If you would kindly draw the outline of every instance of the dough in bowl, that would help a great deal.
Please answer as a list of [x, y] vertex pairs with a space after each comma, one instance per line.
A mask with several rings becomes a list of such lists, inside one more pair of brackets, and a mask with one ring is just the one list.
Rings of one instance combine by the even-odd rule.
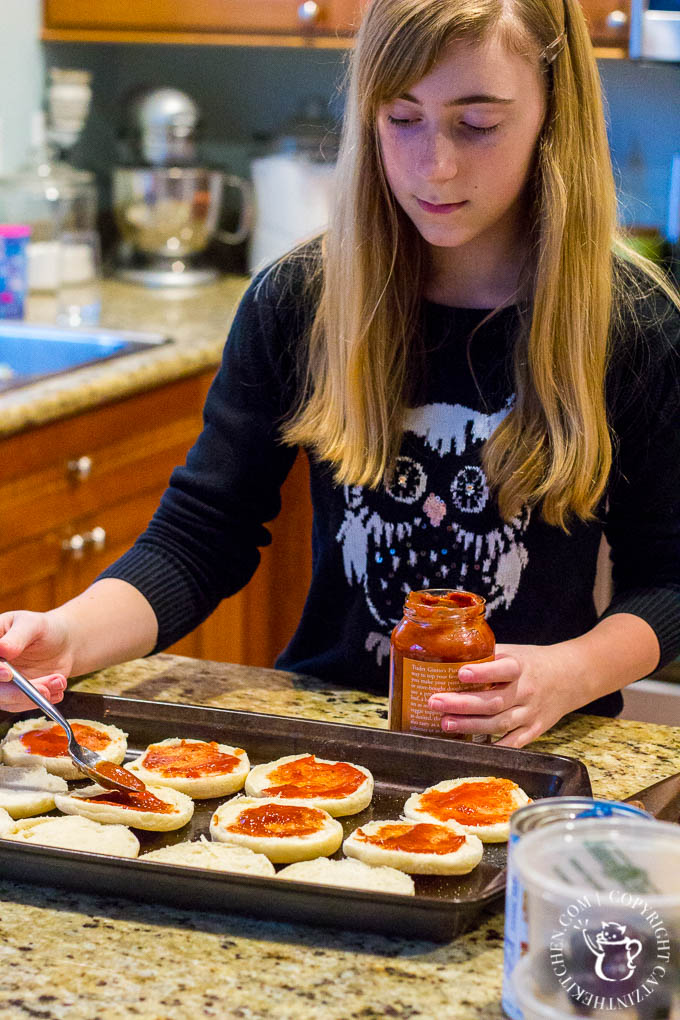
[[15, 822], [11, 832], [3, 837], [17, 842], [28, 843], [79, 851], [84, 851], [121, 857], [134, 858], [138, 856], [140, 845], [136, 836], [125, 825], [105, 825], [83, 817], [73, 816], [50, 817], [52, 816], [20, 820]]
[[150, 746], [134, 761], [125, 767], [148, 785], [171, 787], [193, 798], [212, 798], [230, 795], [242, 788], [250, 768], [248, 756], [243, 749], [217, 743], [190, 739], [168, 738]]
[[509, 816], [516, 810], [530, 801], [528, 795], [515, 783], [509, 779], [492, 777], [466, 777], [441, 782], [427, 789], [422, 793], [414, 793], [408, 799], [404, 807], [404, 815], [411, 819], [440, 824], [458, 824], [467, 832], [475, 835], [484, 842], [501, 842], [509, 840]]
[[273, 877], [275, 873], [274, 866], [264, 854], [256, 853], [245, 847], [213, 842], [201, 837], [198, 841], [184, 842], [154, 850], [140, 856], [140, 860], [226, 872]]
[[[19, 720], [10, 728], [0, 745], [2, 760], [6, 765], [23, 767], [42, 765], [52, 774], [68, 780], [84, 778], [82, 774], [73, 763], [68, 753], [66, 735], [62, 727], [43, 717]], [[127, 747], [127, 734], [115, 726], [84, 719], [69, 719], [77, 741], [84, 747], [96, 752], [103, 759], [119, 765], [123, 762]]]
[[469, 873], [481, 861], [484, 846], [477, 837], [458, 830], [452, 826], [410, 821], [385, 820], [368, 822], [355, 830], [345, 839], [343, 847], [345, 854], [371, 865], [384, 865], [412, 874], [456, 875]]
[[336, 860], [323, 857], [314, 860], [298, 862], [287, 866], [278, 873], [277, 878], [325, 885], [386, 893], [397, 893], [405, 895], [415, 895], [414, 881], [405, 873], [390, 867], [380, 866], [371, 866], [356, 859], [347, 859]]
[[194, 811], [194, 802], [187, 795], [168, 787], [147, 787], [144, 792], [132, 793], [105, 789], [97, 783], [65, 794], [56, 794], [55, 805], [63, 813], [78, 815], [107, 824], [123, 824], [144, 830], [159, 831], [169, 831], [179, 829], [191, 819]]
[[321, 759], [312, 754], [296, 754], [254, 767], [246, 779], [245, 788], [246, 795], [254, 797], [275, 797], [281, 801], [301, 801], [324, 810], [334, 817], [350, 815], [362, 811], [371, 801], [374, 783], [372, 775], [365, 767], [349, 763]]
[[64, 779], [49, 774], [43, 765], [33, 765], [28, 767], [0, 765], [0, 808], [4, 809], [15, 819], [30, 817], [51, 811], [54, 807], [54, 797], [56, 793], [68, 792], [68, 785]]
[[343, 832], [341, 824], [324, 811], [301, 801], [281, 803], [277, 798], [236, 797], [220, 806], [213, 815], [210, 824], [210, 833], [213, 840], [247, 847], [257, 853], [264, 853], [273, 863], [289, 863], [329, 855], [335, 852], [341, 844]]

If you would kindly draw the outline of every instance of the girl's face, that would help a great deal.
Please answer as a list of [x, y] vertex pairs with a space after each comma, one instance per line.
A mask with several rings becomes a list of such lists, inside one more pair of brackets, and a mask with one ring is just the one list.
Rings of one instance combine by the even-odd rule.
[[430, 246], [455, 249], [464, 246], [467, 255], [497, 243], [499, 256], [507, 252], [527, 233], [522, 221], [522, 202], [545, 112], [545, 87], [538, 66], [506, 50], [496, 39], [478, 47], [454, 42], [434, 70], [398, 98], [381, 106], [378, 113], [378, 131], [386, 177], [398, 203]]

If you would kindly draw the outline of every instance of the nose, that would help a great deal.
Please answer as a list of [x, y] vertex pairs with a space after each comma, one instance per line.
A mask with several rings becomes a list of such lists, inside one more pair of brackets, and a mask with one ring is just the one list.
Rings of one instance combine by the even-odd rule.
[[418, 171], [424, 179], [435, 181], [441, 181], [450, 180], [458, 174], [458, 155], [454, 141], [449, 134], [441, 130], [434, 130], [424, 138], [418, 165]]

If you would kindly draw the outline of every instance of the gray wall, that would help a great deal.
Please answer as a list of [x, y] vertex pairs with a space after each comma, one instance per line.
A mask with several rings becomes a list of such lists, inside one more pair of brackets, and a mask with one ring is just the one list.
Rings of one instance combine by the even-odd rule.
[[[342, 110], [341, 88], [346, 57], [343, 51], [252, 48], [52, 45], [46, 48], [47, 63], [59, 66], [86, 66], [93, 70], [96, 102], [81, 158], [102, 169], [115, 158], [113, 125], [121, 123], [121, 98], [131, 86], [169, 84], [189, 92], [203, 110], [203, 154], [206, 159], [228, 164], [236, 172], [247, 172], [248, 158], [261, 149], [264, 136], [275, 134], [308, 96], [320, 96], [336, 117]], [[670, 164], [673, 153], [680, 150], [680, 64], [645, 64], [623, 60], [603, 60], [599, 63], [608, 108], [610, 139], [621, 197], [621, 221], [663, 228], [666, 222]]]

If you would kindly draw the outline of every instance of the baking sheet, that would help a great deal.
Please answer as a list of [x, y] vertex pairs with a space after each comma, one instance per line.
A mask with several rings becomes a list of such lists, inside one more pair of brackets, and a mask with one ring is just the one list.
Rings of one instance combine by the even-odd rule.
[[[375, 779], [374, 797], [367, 810], [341, 819], [345, 835], [372, 819], [398, 818], [409, 795], [443, 780], [465, 776], [493, 775], [514, 780], [534, 799], [565, 795], [592, 795], [586, 766], [575, 759], [549, 754], [286, 717], [82, 693], [68, 692], [59, 706], [68, 718], [85, 718], [116, 725], [128, 733], [128, 761], [139, 755], [149, 744], [172, 736], [208, 740], [246, 748], [252, 765], [305, 751], [326, 759], [351, 761], [369, 768]], [[450, 940], [471, 926], [484, 907], [503, 896], [502, 888], [484, 891], [506, 865], [506, 844], [485, 844], [482, 861], [468, 876], [414, 876], [416, 895], [412, 897], [333, 888], [252, 876], [242, 876], [45, 847], [19, 844], [0, 838], [0, 873], [7, 879], [62, 887], [200, 910], [244, 913], [265, 919], [298, 922], [438, 940]], [[136, 831], [143, 852], [208, 834], [210, 817], [223, 798], [196, 801], [192, 821], [177, 831], [164, 833]], [[0, 714], [0, 739], [17, 719], [40, 715], [29, 711], [21, 716]]]

